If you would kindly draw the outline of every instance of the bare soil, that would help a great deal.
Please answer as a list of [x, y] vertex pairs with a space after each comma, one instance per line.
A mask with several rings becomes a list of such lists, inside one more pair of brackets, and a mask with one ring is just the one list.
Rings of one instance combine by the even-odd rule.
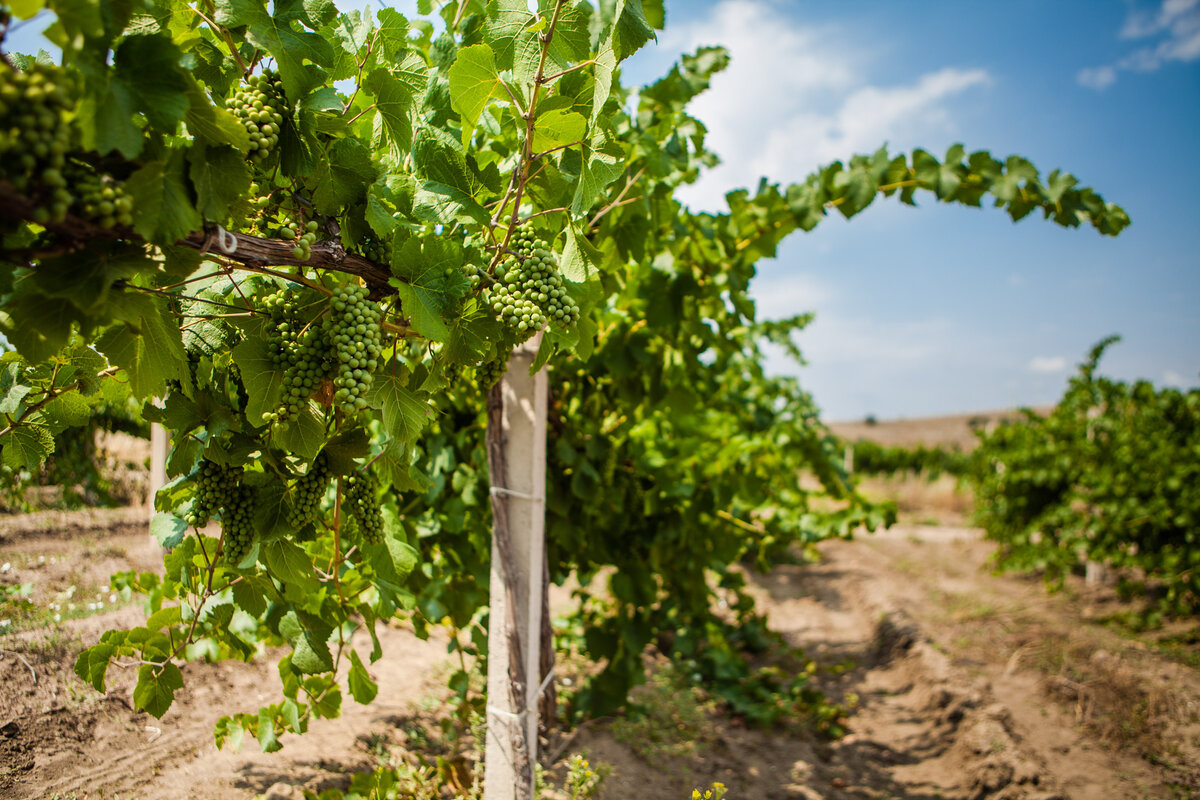
[[[846, 736], [832, 742], [793, 725], [764, 731], [718, 710], [708, 711], [682, 753], [667, 759], [649, 755], [644, 742], [616, 735], [617, 721], [604, 719], [555, 737], [550, 775], [561, 776], [565, 759], [576, 752], [612, 769], [598, 797], [685, 798], [716, 780], [727, 784], [730, 798], [1040, 798], [1200, 798], [1200, 687], [1195, 640], [1169, 655], [1151, 642], [1096, 622], [1122, 607], [1109, 589], [1070, 584], [1065, 592], [1049, 596], [1038, 579], [992, 575], [986, 563], [993, 548], [972, 528], [905, 524], [883, 534], [821, 544], [821, 563], [781, 567], [751, 578], [774, 627], [828, 668], [816, 678], [829, 695], [853, 707]], [[401, 624], [380, 630], [386, 657], [368, 668], [381, 687], [376, 703], [360, 707], [347, 697], [342, 718], [316, 721], [305, 736], [288, 738], [281, 753], [261, 755], [251, 739], [240, 753], [215, 749], [211, 728], [221, 714], [252, 710], [277, 698], [276, 653], [252, 663], [188, 664], [185, 689], [162, 721], [131, 709], [132, 675], [113, 669], [103, 696], [78, 680], [70, 669], [78, 649], [109, 627], [137, 624], [141, 610], [119, 599], [92, 614], [59, 621], [30, 615], [0, 631], [0, 798], [86, 798], [234, 800], [264, 794], [271, 800], [300, 797], [300, 790], [345, 787], [352, 772], [370, 769], [382, 759], [419, 756], [424, 734], [446, 712], [438, 690], [449, 668], [445, 638], [421, 641]], [[130, 532], [115, 525], [113, 535], [64, 538], [53, 530], [0, 539], [0, 587], [33, 583], [33, 604], [43, 609], [76, 584], [77, 596], [93, 601], [115, 569], [154, 569], [159, 557], [144, 528]]]
[[[1018, 418], [1021, 412], [1011, 409], [1005, 409], [959, 414], [910, 418], [883, 421], [865, 420], [835, 422], [828, 425], [831, 431], [849, 442], [868, 440], [886, 446], [914, 447], [918, 446], [933, 447], [938, 446], [968, 452], [978, 444], [976, 430], [990, 430], [1006, 420]], [[1040, 414], [1047, 414], [1053, 406], [1040, 406], [1031, 409]]]

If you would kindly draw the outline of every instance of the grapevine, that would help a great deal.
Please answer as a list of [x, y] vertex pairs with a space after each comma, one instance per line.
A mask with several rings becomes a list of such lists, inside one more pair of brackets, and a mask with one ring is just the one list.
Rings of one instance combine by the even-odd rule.
[[[622, 574], [613, 617], [587, 623], [618, 634], [622, 651], [589, 653], [605, 662], [604, 686], [581, 712], [605, 713], [637, 679], [650, 641], [703, 642], [673, 633], [691, 628], [724, 637], [693, 657], [733, 683], [749, 674], [731, 633], [715, 624], [711, 571], [832, 530], [880, 522], [881, 512], [836, 482], [813, 406], [795, 384], [763, 377], [761, 339], [785, 337], [798, 326], [756, 322], [748, 293], [757, 260], [795, 231], [812, 229], [834, 208], [849, 218], [883, 195], [911, 202], [916, 191], [976, 207], [985, 193], [1016, 220], [1038, 209], [1058, 223], [1116, 234], [1129, 222], [1123, 211], [1062, 172], [1044, 180], [1029, 162], [951, 148], [943, 158], [875, 152], [835, 163], [800, 182], [740, 194], [727, 213], [695, 215], [671, 196], [714, 159], [686, 108], [726, 60], [716, 48], [688, 57], [630, 113], [618, 65], [656, 35], [642, 5], [552, 2], [443, 4], [443, 23], [405, 20], [394, 12], [340, 14], [333, 4], [216, 3], [149, 16], [87, 0], [46, 0], [17, 7], [57, 15], [60, 67], [6, 54], [0, 67], [0, 331], [14, 348], [5, 354], [3, 454], [6, 467], [37, 469], [48, 457], [77, 397], [116, 379], [172, 432], [171, 480], [156, 498], [155, 533], [171, 553], [159, 596], [179, 600], [187, 626], [156, 614], [155, 628], [111, 633], [79, 663], [80, 675], [101, 689], [108, 663], [162, 663], [156, 642], [211, 638], [234, 650], [226, 615], [206, 613], [206, 604], [230, 603], [259, 620], [260, 637], [288, 632], [311, 702], [273, 705], [224, 719], [217, 741], [305, 729], [308, 715], [333, 715], [354, 644], [326, 633], [429, 608], [464, 630], [485, 603], [491, 500], [480, 391], [455, 377], [468, 369], [485, 390], [500, 380], [515, 345], [545, 330], [535, 363], [553, 369], [554, 440], [546, 506], [550, 574]], [[833, 518], [809, 507], [793, 476], [814, 470], [842, 502]], [[147, 668], [133, 696], [155, 716], [164, 713], [177, 686]], [[388, 544], [349, 560], [333, 542], [341, 508], [344, 535]], [[214, 559], [199, 528], [221, 519], [223, 557]], [[748, 516], [761, 506], [780, 509], [768, 519], [732, 525], [712, 508]], [[339, 501], [323, 508], [333, 474], [345, 476]], [[351, 687], [369, 683], [365, 669], [349, 666]], [[397, 505], [400, 491], [416, 498], [412, 515]], [[257, 551], [262, 556], [232, 578], [230, 569]]]
[[121, 184], [109, 176], [102, 176], [88, 165], [78, 161], [69, 161], [63, 171], [67, 184], [74, 187], [78, 198], [72, 208], [83, 218], [94, 222], [105, 228], [111, 228], [117, 225], [129, 228], [133, 223], [133, 201], [125, 192]]
[[230, 503], [237, 488], [239, 470], [229, 468], [211, 461], [206, 460], [201, 463], [194, 477], [196, 487], [192, 507], [186, 518], [188, 524], [197, 527], [202, 527], [208, 523], [213, 516]]
[[579, 308], [570, 297], [558, 272], [555, 259], [547, 244], [528, 228], [521, 228], [513, 235], [513, 245], [518, 259], [506, 268], [498, 268], [495, 275], [497, 283], [491, 289], [491, 307], [519, 343], [528, 339], [550, 322], [562, 328], [573, 326], [579, 319]]
[[379, 544], [383, 538], [383, 521], [376, 495], [378, 486], [374, 473], [369, 472], [357, 473], [346, 479], [346, 500], [349, 516], [355, 523], [354, 527], [365, 545]]
[[352, 413], [368, 407], [366, 396], [371, 386], [382, 348], [381, 323], [382, 316], [378, 305], [367, 299], [368, 291], [364, 286], [350, 285], [336, 289], [330, 302], [331, 316], [326, 325], [327, 336], [335, 349], [337, 362], [337, 375], [334, 379], [334, 401], [343, 412]]
[[284, 121], [284, 114], [287, 109], [282, 92], [282, 81], [275, 72], [252, 76], [230, 98], [229, 108], [242, 121], [251, 142], [250, 158], [257, 162], [265, 161], [276, 149]]
[[50, 203], [37, 209], [39, 221], [62, 221], [73, 199], [63, 171], [73, 136], [64, 116], [73, 105], [65, 84], [65, 77], [60, 70], [35, 62], [28, 69], [19, 71], [0, 65], [0, 178], [11, 182], [18, 191], [50, 189]]
[[331, 366], [325, 328], [311, 321], [305, 322], [298, 314], [298, 305], [288, 290], [280, 290], [264, 299], [263, 304], [270, 318], [269, 342], [275, 363], [283, 372], [280, 406], [267, 417], [285, 427], [288, 420], [298, 415], [307, 405], [309, 399], [323, 382], [331, 377]]
[[329, 486], [330, 476], [327, 461], [323, 456], [319, 456], [312, 464], [306, 474], [297, 480], [291, 507], [287, 519], [288, 528], [298, 530], [317, 519], [320, 513], [321, 503]]
[[229, 565], [236, 566], [245, 558], [255, 540], [254, 518], [254, 495], [251, 489], [241, 484], [235, 484], [230, 493], [222, 514], [223, 552]]

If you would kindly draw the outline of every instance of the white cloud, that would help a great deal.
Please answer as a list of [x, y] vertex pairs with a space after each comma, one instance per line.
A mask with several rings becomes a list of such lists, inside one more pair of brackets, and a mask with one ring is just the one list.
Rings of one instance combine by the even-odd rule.
[[1177, 388], [1184, 388], [1184, 382], [1183, 377], [1180, 373], [1173, 370], [1166, 370], [1163, 374], [1163, 383], [1167, 386]]
[[886, 141], [897, 147], [920, 143], [955, 133], [954, 118], [944, 103], [954, 96], [989, 82], [984, 70], [947, 67], [921, 76], [911, 83], [887, 86], [872, 85], [859, 69], [876, 58], [870, 45], [836, 28], [803, 26], [766, 0], [724, 0], [704, 18], [666, 33], [662, 47], [671, 52], [689, 52], [700, 46], [721, 43], [731, 51], [731, 67], [714, 77], [711, 89], [696, 99], [688, 109], [709, 127], [708, 144], [724, 161], [693, 186], [683, 187], [676, 196], [696, 208], [721, 209], [725, 191], [741, 185], [752, 189], [763, 175], [783, 182], [800, 179], [822, 164], [860, 152], [871, 152]]
[[1047, 357], [1049, 356], [1037, 356], [1030, 360], [1028, 365], [1028, 369], [1033, 372], [1043, 374], [1051, 374], [1063, 371], [1067, 365], [1067, 361], [1065, 357], [1059, 356]]
[[1117, 81], [1117, 73], [1115, 68], [1111, 66], [1103, 66], [1094, 68], [1085, 68], [1080, 70], [1077, 75], [1077, 82], [1085, 87], [1097, 90], [1103, 90]]
[[1077, 81], [1083, 86], [1100, 91], [1116, 82], [1119, 71], [1155, 72], [1168, 62], [1189, 62], [1200, 59], [1200, 0], [1163, 0], [1155, 12], [1135, 9], [1130, 12], [1119, 34], [1122, 39], [1147, 41], [1147, 43], [1110, 65], [1081, 69], [1077, 75]]
[[825, 305], [834, 298], [836, 293], [831, 285], [809, 274], [789, 270], [786, 277], [773, 280], [757, 280], [751, 284], [751, 292], [756, 304], [756, 317], [761, 320], [780, 319], [812, 311]]
[[906, 367], [934, 364], [948, 355], [955, 342], [953, 322], [942, 318], [893, 322], [882, 322], [868, 318], [848, 317], [832, 312], [819, 312], [812, 326], [797, 335], [797, 341], [809, 362], [826, 366], [844, 364], [866, 367], [883, 364], [892, 369], [902, 364]]

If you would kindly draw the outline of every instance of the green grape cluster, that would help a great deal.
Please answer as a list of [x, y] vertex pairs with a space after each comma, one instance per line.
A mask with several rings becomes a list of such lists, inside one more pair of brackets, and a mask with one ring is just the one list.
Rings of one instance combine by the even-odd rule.
[[282, 90], [282, 81], [276, 73], [267, 72], [261, 75], [251, 76], [230, 98], [227, 107], [241, 120], [249, 135], [251, 145], [250, 158], [255, 161], [262, 161], [276, 149], [287, 109]]
[[491, 288], [491, 308], [515, 335], [518, 342], [526, 340], [550, 322], [565, 328], [576, 323], [579, 317], [579, 310], [567, 291], [557, 268], [556, 259], [546, 243], [540, 240], [532, 230], [524, 228], [515, 232], [510, 243], [519, 256], [516, 262], [498, 268], [495, 274], [497, 284]]
[[204, 459], [193, 477], [196, 486], [191, 509], [184, 518], [190, 526], [203, 527], [223, 508], [227, 507], [239, 485], [240, 469], [232, 468]]
[[233, 565], [239, 564], [249, 551], [254, 541], [254, 495], [252, 490], [245, 486], [239, 484], [234, 487], [222, 511], [223, 551], [228, 564]]
[[476, 367], [476, 382], [483, 391], [488, 391], [497, 384], [506, 372], [513, 347], [502, 347], [496, 358], [482, 363]]
[[461, 268], [463, 274], [467, 279], [470, 285], [471, 290], [474, 291], [478, 289], [482, 281], [482, 275], [481, 271], [476, 265], [465, 261]]
[[382, 349], [381, 311], [379, 305], [367, 299], [368, 291], [364, 286], [352, 285], [335, 288], [331, 301], [331, 315], [325, 325], [327, 336], [336, 353], [337, 374], [334, 380], [334, 401], [346, 414], [367, 408], [366, 396], [371, 386], [374, 372], [378, 365]]
[[359, 246], [365, 258], [373, 263], [385, 267], [389, 267], [391, 263], [392, 251], [391, 241], [385, 240], [377, 240], [373, 238], [368, 238]]
[[121, 184], [109, 176], [96, 173], [89, 165], [80, 162], [72, 161], [67, 164], [63, 172], [69, 185], [73, 187], [77, 198], [74, 207], [79, 215], [106, 228], [111, 228], [117, 225], [128, 227], [132, 225], [133, 198], [125, 193]]
[[349, 516], [354, 522], [353, 530], [357, 531], [364, 545], [379, 544], [383, 539], [383, 519], [377, 497], [378, 482], [372, 472], [354, 474], [347, 478], [345, 499]]
[[6, 66], [0, 67], [0, 178], [9, 181], [18, 192], [26, 193], [36, 186], [43, 186], [50, 191], [50, 202], [37, 210], [37, 222], [61, 221], [66, 215], [72, 201], [63, 169], [71, 143], [71, 133], [65, 114], [72, 105], [64, 82], [67, 78], [57, 68], [33, 62], [27, 70], [19, 71]]
[[293, 254], [296, 259], [307, 261], [311, 256], [311, 245], [316, 242], [319, 226], [316, 221], [301, 222], [297, 219], [291, 219], [283, 222], [274, 232], [276, 238], [286, 241], [294, 241]]
[[293, 530], [298, 530], [316, 519], [319, 513], [321, 502], [326, 492], [331, 476], [324, 454], [320, 454], [312, 464], [308, 472], [296, 482], [292, 505], [287, 518], [287, 524]]
[[308, 400], [317, 390], [323, 382], [333, 375], [324, 328], [311, 321], [306, 322], [300, 317], [298, 304], [288, 291], [280, 290], [262, 300], [262, 305], [268, 316], [268, 344], [276, 366], [284, 370], [280, 407], [264, 416], [284, 428], [288, 420], [296, 416], [307, 406]]

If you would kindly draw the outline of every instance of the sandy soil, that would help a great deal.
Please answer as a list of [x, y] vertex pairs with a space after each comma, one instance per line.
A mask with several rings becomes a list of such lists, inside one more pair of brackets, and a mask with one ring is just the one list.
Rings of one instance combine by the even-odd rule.
[[[1184, 661], [1195, 663], [1196, 645], [1171, 658], [1151, 645], [1091, 622], [1116, 608], [1111, 591], [1071, 585], [1067, 592], [1048, 596], [1037, 579], [992, 575], [985, 566], [992, 547], [970, 528], [905, 525], [874, 537], [823, 543], [821, 564], [780, 567], [751, 581], [776, 629], [830, 668], [818, 678], [829, 695], [856, 704], [846, 737], [830, 742], [795, 727], [759, 730], [717, 711], [707, 713], [689, 752], [670, 759], [647, 758], [639, 742], [616, 736], [614, 720], [600, 720], [554, 739], [559, 765], [574, 752], [613, 769], [598, 797], [686, 798], [694, 787], [724, 781], [732, 798], [1072, 798], [1200, 798], [1200, 675]], [[376, 703], [363, 707], [347, 698], [342, 718], [315, 722], [307, 735], [288, 739], [280, 753], [263, 756], [251, 741], [241, 753], [215, 750], [211, 725], [224, 712], [254, 709], [276, 697], [275, 659], [253, 663], [191, 664], [184, 669], [187, 687], [162, 721], [130, 709], [131, 676], [113, 669], [105, 696], [83, 685], [69, 669], [80, 642], [93, 641], [105, 628], [136, 623], [140, 609], [118, 602], [91, 616], [0, 633], [0, 797], [16, 800], [59, 797], [230, 800], [266, 793], [271, 800], [299, 797], [299, 790], [346, 786], [348, 773], [371, 768], [381, 757], [419, 748], [416, 732], [439, 714], [438, 689], [447, 669], [446, 640], [421, 641], [399, 625], [381, 631], [386, 657], [369, 669], [381, 687]], [[0, 585], [33, 583], [35, 602], [46, 605], [74, 584], [93, 596], [114, 569], [151, 568], [158, 556], [144, 531], [84, 540], [29, 534], [0, 543], [0, 561], [11, 564]]]

